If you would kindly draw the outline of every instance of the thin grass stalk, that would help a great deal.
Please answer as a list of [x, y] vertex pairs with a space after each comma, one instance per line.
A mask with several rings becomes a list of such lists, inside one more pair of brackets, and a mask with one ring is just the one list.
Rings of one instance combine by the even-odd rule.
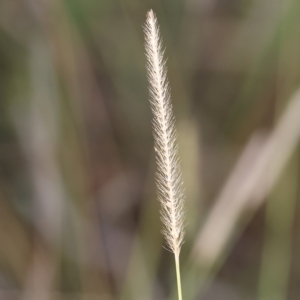
[[175, 255], [176, 274], [177, 281], [178, 295], [179, 300], [182, 300], [182, 295], [181, 280], [180, 267], [179, 256]]

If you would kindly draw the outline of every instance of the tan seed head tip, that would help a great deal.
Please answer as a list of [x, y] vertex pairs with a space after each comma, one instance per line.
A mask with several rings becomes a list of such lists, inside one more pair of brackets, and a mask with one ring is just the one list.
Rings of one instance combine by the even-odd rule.
[[147, 12], [147, 16], [148, 18], [153, 17], [154, 14], [152, 9], [151, 9]]

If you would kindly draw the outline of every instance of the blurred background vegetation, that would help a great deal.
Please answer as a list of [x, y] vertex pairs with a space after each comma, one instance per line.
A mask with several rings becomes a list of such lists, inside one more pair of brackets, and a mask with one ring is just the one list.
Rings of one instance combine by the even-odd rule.
[[178, 139], [187, 197], [186, 239], [181, 256], [184, 299], [223, 300], [268, 300], [299, 299], [300, 287], [299, 157], [300, 119], [299, 95], [295, 94], [300, 80], [300, 2], [295, 0], [1, 0], [0, 5], [0, 299], [50, 300], [55, 299], [125, 299], [177, 299], [173, 255], [164, 249], [154, 177], [155, 165], [143, 42], [143, 25], [147, 11], [151, 8], [157, 13], [166, 50], [167, 62], [178, 131]]

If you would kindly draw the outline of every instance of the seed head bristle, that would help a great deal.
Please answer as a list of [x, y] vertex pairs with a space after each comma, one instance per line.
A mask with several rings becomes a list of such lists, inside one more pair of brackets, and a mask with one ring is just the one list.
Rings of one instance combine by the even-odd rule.
[[180, 166], [178, 158], [178, 149], [176, 141], [177, 135], [170, 94], [169, 84], [167, 78], [167, 72], [166, 63], [163, 57], [162, 41], [160, 36], [158, 23], [155, 15], [151, 9], [147, 14], [146, 22], [144, 27], [147, 64], [151, 108], [153, 113], [153, 131], [157, 165], [157, 172], [156, 181], [158, 189], [158, 197], [161, 203], [161, 217], [164, 227], [162, 231], [166, 239], [168, 248], [176, 255], [179, 255], [184, 236], [184, 196], [182, 186], [182, 178]]

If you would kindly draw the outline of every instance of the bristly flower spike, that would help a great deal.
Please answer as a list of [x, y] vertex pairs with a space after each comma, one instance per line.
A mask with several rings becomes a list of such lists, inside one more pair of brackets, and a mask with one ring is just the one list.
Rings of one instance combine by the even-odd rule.
[[163, 57], [162, 40], [159, 33], [159, 28], [155, 14], [150, 10], [147, 14], [146, 22], [144, 27], [147, 64], [151, 108], [153, 113], [153, 131], [157, 165], [157, 174], [156, 179], [158, 191], [158, 197], [161, 203], [161, 219], [164, 226], [163, 231], [168, 248], [174, 253], [175, 257], [179, 299], [182, 299], [181, 292], [180, 274], [179, 265], [179, 256], [184, 237], [184, 196], [182, 186], [182, 178], [180, 166], [178, 158], [178, 149], [176, 141], [177, 136], [171, 100], [169, 84], [167, 78], [167, 72], [166, 63]]

